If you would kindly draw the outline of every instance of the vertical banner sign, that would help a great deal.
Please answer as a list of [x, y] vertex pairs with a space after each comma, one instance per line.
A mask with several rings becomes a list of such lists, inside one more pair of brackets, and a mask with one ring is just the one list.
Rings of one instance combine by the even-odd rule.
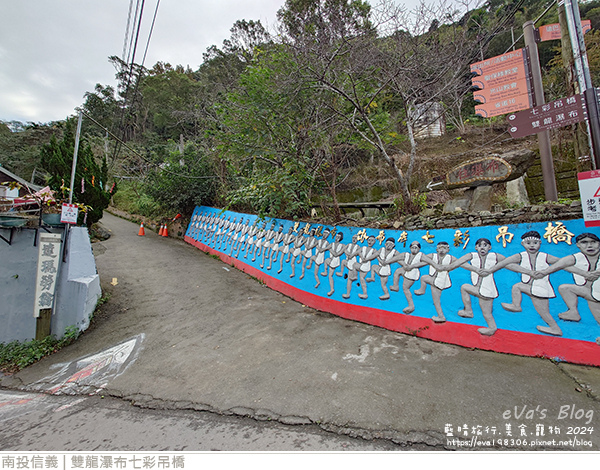
[[36, 288], [34, 308], [34, 317], [40, 317], [40, 310], [53, 307], [57, 276], [60, 262], [61, 242], [61, 234], [49, 233], [40, 234], [38, 258], [38, 266], [36, 280]]
[[582, 207], [584, 219], [584, 223], [586, 227], [600, 227], [600, 170], [594, 170], [592, 171], [578, 173], [578, 180]]

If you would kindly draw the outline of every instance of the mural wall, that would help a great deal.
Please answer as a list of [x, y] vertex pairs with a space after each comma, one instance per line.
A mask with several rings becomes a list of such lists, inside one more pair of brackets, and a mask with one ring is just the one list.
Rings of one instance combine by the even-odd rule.
[[546, 357], [576, 363], [600, 366], [600, 239], [596, 230], [585, 229], [583, 220], [556, 221], [526, 224], [418, 231], [386, 230], [322, 225], [275, 219], [262, 220], [255, 216], [205, 207], [196, 207], [185, 236], [187, 242], [262, 280], [270, 287], [316, 309], [391, 330], [458, 345], [515, 354]]

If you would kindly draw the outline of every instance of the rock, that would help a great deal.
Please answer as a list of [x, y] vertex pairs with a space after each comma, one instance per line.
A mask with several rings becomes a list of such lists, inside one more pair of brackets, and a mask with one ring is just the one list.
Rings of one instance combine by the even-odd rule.
[[491, 213], [492, 203], [493, 188], [490, 184], [485, 186], [478, 186], [473, 193], [473, 197], [470, 208], [471, 211], [476, 212], [486, 211]]
[[529, 201], [527, 191], [523, 177], [522, 176], [518, 178], [510, 181], [506, 182], [507, 199], [511, 204], [528, 205]]

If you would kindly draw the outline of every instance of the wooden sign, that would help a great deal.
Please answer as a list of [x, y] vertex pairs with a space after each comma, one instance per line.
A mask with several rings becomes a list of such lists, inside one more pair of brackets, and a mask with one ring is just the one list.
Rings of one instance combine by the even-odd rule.
[[38, 265], [37, 269], [35, 299], [34, 302], [34, 315], [36, 318], [40, 316], [40, 310], [53, 308], [56, 283], [58, 273], [60, 265], [61, 253], [61, 234], [53, 233], [41, 233], [39, 239]]
[[493, 101], [480, 105], [475, 105], [475, 111], [476, 115], [487, 118], [523, 110], [527, 109], [534, 105], [531, 94], [527, 92], [511, 97]]
[[502, 159], [497, 157], [487, 157], [481, 159], [468, 162], [458, 166], [449, 172], [446, 176], [446, 182], [448, 186], [458, 186], [473, 183], [473, 187], [479, 184], [485, 184], [493, 182], [506, 180], [510, 176], [512, 169], [509, 163]]
[[510, 124], [509, 132], [513, 138], [517, 138], [535, 134], [548, 130], [562, 127], [583, 121], [586, 116], [586, 109], [582, 95], [576, 95], [559, 99], [543, 105], [534, 107], [530, 109], [509, 115], [507, 119]]
[[523, 90], [529, 90], [529, 80], [526, 78], [507, 80], [506, 82], [497, 86], [492, 86], [473, 92], [474, 100], [483, 104], [501, 101], [517, 97], [523, 94]]

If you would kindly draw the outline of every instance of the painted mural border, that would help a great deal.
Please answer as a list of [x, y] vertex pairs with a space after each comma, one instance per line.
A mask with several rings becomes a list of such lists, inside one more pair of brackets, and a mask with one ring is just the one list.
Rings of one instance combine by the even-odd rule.
[[[357, 321], [394, 331], [440, 342], [478, 349], [526, 356], [550, 358], [554, 360], [587, 365], [600, 366], [600, 345], [593, 341], [553, 336], [499, 328], [491, 337], [479, 333], [481, 324], [465, 324], [448, 319], [442, 323], [437, 323], [430, 317], [415, 315], [338, 300], [313, 293], [295, 286], [248, 263], [195, 239], [199, 228], [195, 224], [196, 216], [203, 213], [217, 214], [223, 220], [240, 217], [257, 220], [255, 216], [205, 207], [197, 207], [184, 238], [186, 242], [209, 254], [216, 255], [225, 263], [233, 266], [265, 283], [268, 287], [278, 291], [293, 299], [318, 310], [333, 314], [350, 320]], [[468, 234], [469, 230], [485, 229], [497, 232], [500, 240], [502, 234], [512, 235], [518, 227], [522, 232], [525, 226], [533, 230], [551, 226], [561, 228], [553, 233], [562, 241], [566, 241], [565, 234], [574, 239], [575, 234], [568, 231], [565, 226], [565, 222], [556, 221], [502, 226], [468, 227], [458, 230], [451, 230], [456, 234]], [[293, 222], [277, 219], [269, 219], [268, 223], [284, 224], [294, 224]], [[351, 231], [362, 231], [362, 227], [337, 227]], [[426, 239], [430, 231], [416, 230], [415, 233], [426, 232], [421, 238]], [[576, 221], [579, 229], [583, 228], [583, 221]], [[408, 233], [402, 230], [389, 230], [388, 232], [397, 232]], [[446, 229], [432, 230], [432, 232], [439, 232]], [[596, 325], [598, 332], [600, 337], [600, 328]]]

